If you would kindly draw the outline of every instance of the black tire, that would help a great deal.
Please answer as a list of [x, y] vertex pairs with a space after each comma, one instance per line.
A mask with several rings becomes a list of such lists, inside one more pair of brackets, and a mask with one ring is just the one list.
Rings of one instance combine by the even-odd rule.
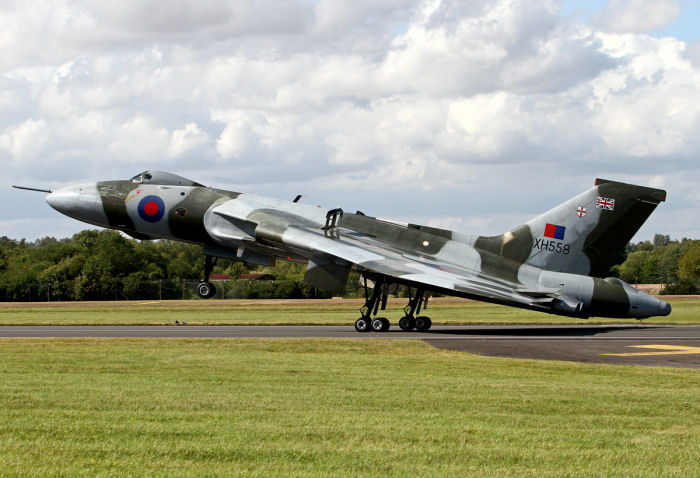
[[399, 320], [399, 327], [404, 331], [409, 331], [415, 328], [416, 324], [415, 323], [415, 318], [412, 316], [405, 316]]
[[369, 318], [363, 317], [361, 317], [355, 321], [355, 329], [359, 332], [368, 332], [373, 329], [371, 327]]
[[385, 332], [389, 330], [391, 325], [389, 320], [385, 318], [382, 318], [383, 326], [382, 331]]
[[385, 328], [388, 321], [387, 319], [379, 317], [375, 317], [371, 322], [371, 327], [373, 331], [378, 332], [382, 332], [389, 329]]
[[214, 285], [208, 282], [200, 282], [197, 286], [196, 290], [198, 295], [202, 298], [209, 298], [214, 297], [216, 293], [216, 289]]
[[432, 323], [431, 319], [429, 317], [425, 316], [420, 316], [416, 318], [415, 323], [416, 329], [419, 331], [426, 331], [431, 328]]

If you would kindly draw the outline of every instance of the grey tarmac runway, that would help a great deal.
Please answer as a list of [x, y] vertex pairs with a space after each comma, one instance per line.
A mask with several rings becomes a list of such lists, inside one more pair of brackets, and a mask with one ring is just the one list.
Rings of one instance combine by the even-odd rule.
[[395, 326], [386, 333], [357, 333], [352, 326], [0, 326], [0, 338], [213, 338], [328, 338], [351, 339], [421, 339], [438, 348], [491, 356], [603, 363], [700, 368], [700, 325], [679, 326], [667, 325], [533, 325], [465, 326], [437, 325], [427, 332], [403, 332]]

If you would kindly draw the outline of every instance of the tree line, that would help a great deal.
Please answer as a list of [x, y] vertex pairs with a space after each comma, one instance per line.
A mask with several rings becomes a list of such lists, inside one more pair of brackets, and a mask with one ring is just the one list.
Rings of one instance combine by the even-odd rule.
[[[69, 238], [59, 240], [49, 237], [30, 242], [0, 237], [0, 301], [67, 300], [179, 299], [196, 298], [195, 287], [203, 275], [204, 260], [201, 246], [175, 241], [136, 241], [111, 230], [85, 230]], [[276, 280], [267, 282], [233, 281], [217, 283], [218, 295], [228, 298], [303, 298], [330, 297], [329, 293], [313, 289], [303, 282], [304, 265], [280, 262], [276, 267], [267, 270]], [[219, 259], [212, 274], [228, 274], [234, 279], [254, 270], [237, 261]], [[349, 282], [347, 293], [356, 293], [358, 286]]]
[[611, 268], [611, 275], [619, 278], [631, 284], [664, 284], [663, 294], [698, 294], [697, 284], [700, 279], [700, 240], [692, 240], [684, 238], [680, 240], [671, 240], [669, 235], [655, 234], [653, 241], [647, 241], [627, 245], [625, 253], [625, 259], [622, 263]]
[[[136, 241], [111, 230], [85, 230], [69, 238], [58, 240], [50, 236], [33, 242], [0, 237], [0, 301], [67, 300], [175, 299], [196, 297], [194, 286], [203, 274], [202, 246], [173, 241]], [[610, 274], [631, 283], [663, 283], [667, 293], [697, 293], [697, 285], [700, 278], [700, 241], [684, 239], [676, 241], [658, 233], [653, 240], [627, 245], [624, 261], [612, 268]], [[331, 296], [328, 292], [314, 289], [303, 282], [304, 265], [279, 260], [274, 268], [248, 267], [240, 262], [219, 259], [213, 273], [228, 273], [233, 280], [217, 284], [220, 294], [227, 298], [322, 298]], [[253, 270], [274, 276], [274, 281], [260, 282], [234, 280]], [[360, 294], [358, 274], [352, 274], [346, 287], [345, 295], [354, 296]]]

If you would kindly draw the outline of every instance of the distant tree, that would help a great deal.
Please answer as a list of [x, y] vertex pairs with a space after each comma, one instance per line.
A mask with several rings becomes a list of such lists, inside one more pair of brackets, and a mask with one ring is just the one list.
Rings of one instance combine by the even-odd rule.
[[617, 278], [621, 278], [620, 272], [621, 264], [617, 264], [613, 266], [612, 266], [609, 272], [608, 276], [611, 277]]
[[89, 256], [82, 269], [80, 276], [75, 283], [75, 296], [79, 299], [96, 300], [117, 299], [121, 297], [122, 285], [122, 279], [131, 273], [144, 269], [145, 264], [137, 254], [134, 241], [125, 238], [115, 231], [105, 230], [99, 232], [95, 238], [93, 255]]
[[643, 270], [647, 260], [651, 253], [650, 251], [640, 250], [639, 251], [633, 252], [628, 255], [627, 259], [619, 268], [619, 275], [622, 280], [629, 283], [644, 282], [645, 276], [646, 273]]
[[236, 280], [239, 279], [241, 275], [250, 272], [250, 268], [246, 266], [243, 262], [237, 261], [231, 264], [228, 268], [227, 271], [235, 281]]
[[122, 280], [123, 288], [122, 292], [125, 298], [130, 299], [135, 299], [158, 298], [158, 282], [151, 279], [147, 273], [143, 271], [138, 271], [130, 274]]
[[[0, 300], [62, 300], [85, 299], [99, 300], [129, 298], [156, 298], [160, 289], [163, 298], [178, 298], [189, 294], [189, 290], [183, 291], [181, 280], [197, 280], [203, 276], [202, 246], [174, 241], [137, 241], [110, 230], [85, 230], [70, 238], [58, 240], [48, 236], [32, 242], [0, 236]], [[697, 288], [700, 277], [700, 241], [685, 238], [680, 241], [671, 240], [668, 235], [656, 234], [653, 240], [626, 245], [626, 261], [611, 268], [610, 275], [617, 276], [630, 283], [664, 283], [672, 293], [689, 293]], [[276, 297], [330, 297], [330, 293], [311, 288], [303, 282], [305, 264], [279, 261], [272, 267], [249, 266], [232, 260], [219, 259], [214, 273], [226, 272], [237, 278], [243, 273], [255, 270], [273, 275], [276, 281], [233, 281], [225, 286], [227, 297], [267, 298]], [[358, 273], [350, 273], [344, 295], [361, 295]]]
[[634, 244], [630, 243], [626, 248], [628, 254], [633, 252], [642, 251], [650, 251], [654, 250], [654, 246], [649, 240]]
[[661, 292], [662, 295], [691, 295], [698, 294], [698, 289], [693, 280], [682, 278], [675, 283], [671, 284], [664, 288]]
[[277, 260], [274, 267], [265, 268], [263, 272], [272, 274], [278, 279], [299, 280], [303, 280], [304, 274], [305, 276], [306, 265], [294, 262]]
[[689, 246], [686, 251], [678, 260], [678, 276], [682, 278], [694, 280], [700, 280], [700, 241], [694, 241], [695, 243]]
[[166, 266], [167, 276], [174, 279], [198, 279], [202, 277], [203, 273], [204, 263], [201, 246], [179, 242], [167, 241], [160, 241], [159, 245], [166, 261]]
[[677, 241], [658, 248], [653, 251], [653, 254], [659, 256], [658, 264], [656, 264], [658, 277], [660, 282], [666, 284], [675, 283], [678, 279], [678, 268], [679, 260], [682, 254], [680, 245]]
[[653, 242], [653, 246], [656, 247], [661, 247], [668, 246], [670, 241], [670, 236], [668, 235], [658, 234], [658, 233], [654, 235]]
[[72, 243], [73, 242], [80, 247], [87, 250], [93, 250], [98, 240], [100, 230], [84, 230], [79, 233], [75, 234], [72, 239]]

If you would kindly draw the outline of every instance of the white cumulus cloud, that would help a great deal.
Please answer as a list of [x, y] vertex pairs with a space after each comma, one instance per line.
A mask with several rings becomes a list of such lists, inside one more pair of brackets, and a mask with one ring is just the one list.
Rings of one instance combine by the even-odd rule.
[[[361, 209], [369, 214], [499, 233], [586, 188], [598, 177], [665, 186], [671, 199], [650, 219], [652, 232], [700, 235], [696, 225], [680, 219], [685, 209], [698, 206], [700, 138], [700, 49], [697, 43], [647, 35], [671, 23], [679, 14], [677, 1], [614, 0], [588, 24], [562, 16], [559, 2], [534, 0], [363, 0], [358, 2], [291, 0], [202, 0], [98, 2], [86, 0], [17, 0], [0, 4], [0, 109], [0, 160], [6, 177], [47, 187], [100, 179], [127, 178], [147, 168], [167, 169], [213, 186], [291, 198], [300, 192], [318, 204]], [[38, 197], [35, 213], [22, 208], [6, 212], [5, 224], [13, 224], [15, 236], [34, 233], [25, 227], [21, 214], [53, 215]], [[7, 191], [0, 190], [0, 200], [13, 200]]]
[[605, 31], [616, 33], [642, 33], [649, 32], [663, 28], [675, 21], [681, 10], [678, 0], [610, 0], [609, 4], [594, 16], [593, 20], [595, 25]]

